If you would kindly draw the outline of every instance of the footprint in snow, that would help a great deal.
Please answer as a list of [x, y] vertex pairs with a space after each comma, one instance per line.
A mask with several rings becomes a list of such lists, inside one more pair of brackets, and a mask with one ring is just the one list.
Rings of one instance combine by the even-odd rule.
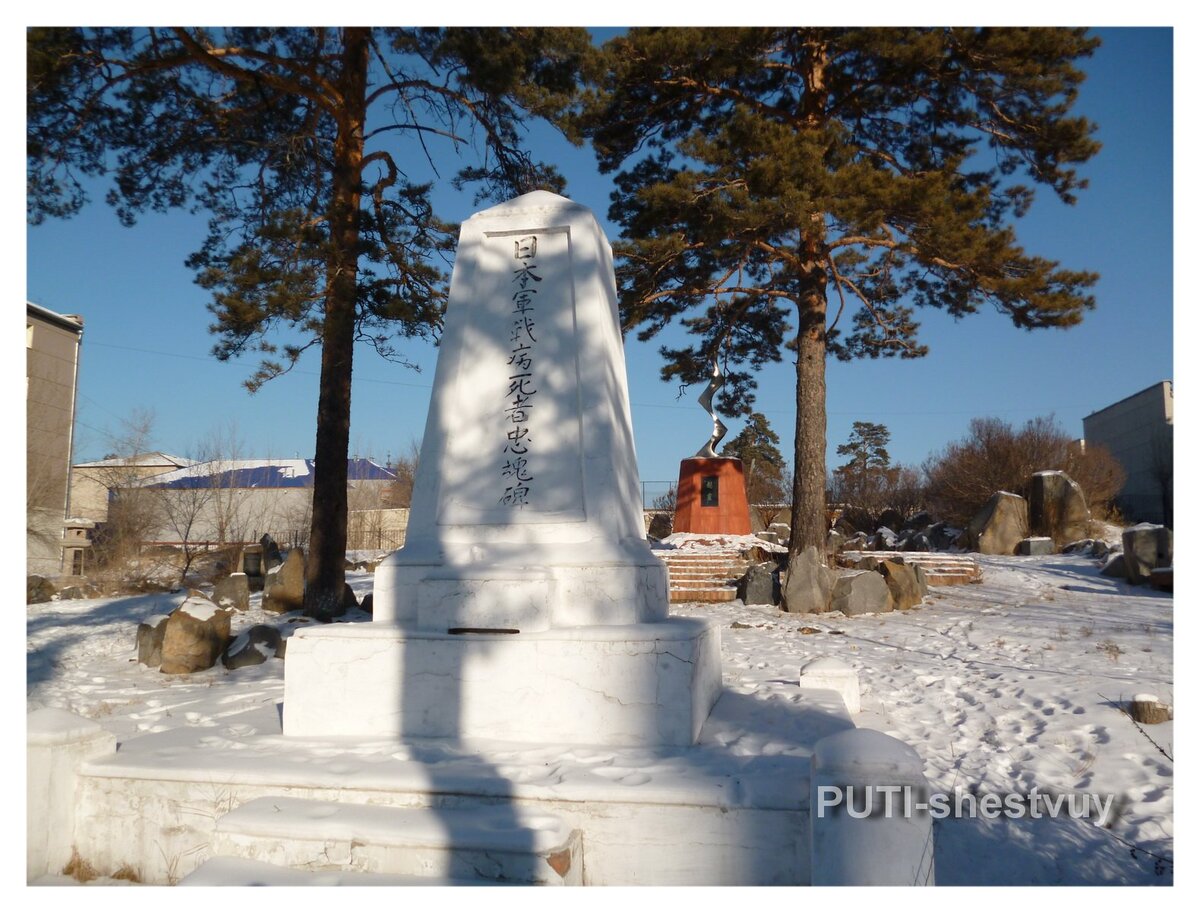
[[651, 777], [643, 772], [623, 767], [610, 767], [595, 770], [594, 773], [607, 779], [625, 786], [639, 786], [651, 781]]

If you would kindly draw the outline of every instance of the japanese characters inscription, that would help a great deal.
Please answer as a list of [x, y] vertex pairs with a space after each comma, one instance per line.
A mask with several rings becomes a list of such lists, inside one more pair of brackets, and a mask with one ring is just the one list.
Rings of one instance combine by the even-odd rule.
[[509, 337], [510, 353], [506, 363], [509, 370], [504, 413], [508, 427], [506, 431], [501, 469], [502, 480], [507, 483], [499, 500], [501, 504], [522, 508], [528, 504], [535, 477], [530, 472], [529, 450], [534, 443], [529, 434], [529, 421], [538, 391], [534, 377], [536, 337], [536, 321], [538, 286], [543, 280], [537, 260], [538, 242], [537, 234], [514, 240], [511, 299], [513, 303]]

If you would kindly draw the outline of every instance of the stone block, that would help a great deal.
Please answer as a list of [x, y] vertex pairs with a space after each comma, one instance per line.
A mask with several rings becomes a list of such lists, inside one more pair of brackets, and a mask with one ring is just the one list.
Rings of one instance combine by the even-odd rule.
[[1080, 486], [1063, 471], [1042, 471], [1034, 474], [1029, 481], [1029, 528], [1034, 536], [1047, 537], [1058, 543], [1068, 542], [1082, 538], [1087, 535], [1091, 517], [1086, 498]]
[[786, 612], [798, 614], [822, 613], [829, 611], [835, 577], [834, 572], [823, 564], [815, 547], [809, 545], [800, 556], [793, 558], [789, 564], [783, 586], [783, 608]]
[[876, 570], [883, 578], [892, 596], [896, 609], [901, 611], [910, 609], [920, 604], [923, 598], [916, 574], [912, 567], [901, 562], [886, 560], [878, 563]]
[[763, 562], [750, 567], [738, 583], [738, 597], [745, 605], [778, 605], [781, 599], [781, 590], [777, 565], [773, 562]]
[[1024, 498], [1008, 492], [996, 492], [970, 522], [966, 531], [968, 547], [983, 554], [1002, 555], [1013, 555], [1019, 542], [1028, 535], [1028, 505]]
[[136, 636], [138, 659], [140, 664], [155, 668], [162, 664], [162, 647], [168, 619], [168, 615], [156, 615], [142, 622], [138, 626]]
[[305, 573], [304, 554], [301, 548], [292, 548], [287, 557], [278, 568], [271, 570], [267, 573], [264, 587], [263, 608], [267, 612], [282, 613], [302, 610], [304, 602]]
[[1122, 534], [1122, 541], [1124, 554], [1126, 577], [1130, 583], [1141, 584], [1149, 581], [1151, 571], [1155, 568], [1173, 566], [1173, 535], [1171, 530], [1165, 526], [1145, 523], [1125, 529]]
[[894, 601], [887, 583], [881, 575], [870, 570], [859, 570], [841, 573], [834, 586], [831, 604], [831, 611], [839, 611], [848, 616], [887, 612], [893, 611]]
[[204, 597], [191, 597], [169, 616], [165, 628], [162, 646], [162, 662], [159, 668], [165, 674], [186, 674], [211, 668], [220, 657], [231, 639], [230, 633], [232, 610], [221, 609]]
[[1024, 556], [1041, 556], [1054, 554], [1055, 548], [1053, 539], [1049, 537], [1030, 537], [1021, 540], [1017, 546], [1017, 554]]

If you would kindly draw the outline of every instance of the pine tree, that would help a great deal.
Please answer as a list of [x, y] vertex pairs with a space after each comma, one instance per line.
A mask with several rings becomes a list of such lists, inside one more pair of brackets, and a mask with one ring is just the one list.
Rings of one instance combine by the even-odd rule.
[[861, 475], [873, 470], [885, 470], [891, 466], [890, 455], [886, 449], [890, 438], [890, 432], [884, 424], [854, 421], [851, 434], [846, 443], [837, 447], [837, 455], [851, 458], [839, 468], [839, 472]]
[[746, 417], [746, 423], [740, 432], [723, 447], [721, 453], [725, 457], [741, 458], [748, 500], [751, 505], [775, 505], [787, 502], [787, 489], [783, 479], [786, 463], [778, 447], [780, 440], [763, 413], [753, 412]]
[[1039, 183], [1070, 204], [1085, 183], [1074, 170], [1098, 151], [1093, 123], [1070, 114], [1083, 75], [1075, 65], [1098, 45], [1084, 30], [1053, 28], [641, 28], [606, 42], [604, 66], [572, 128], [592, 139], [603, 171], [619, 171], [610, 216], [623, 227], [618, 277], [624, 325], [647, 340], [678, 319], [696, 337], [692, 345], [664, 349], [663, 378], [699, 383], [715, 357], [732, 366], [718, 405], [727, 415], [744, 414], [753, 407], [755, 370], [788, 354], [796, 361], [796, 424], [793, 491], [792, 553], [825, 543], [825, 358], [921, 357], [915, 308], [932, 306], [960, 318], [989, 303], [1024, 329], [1074, 326], [1095, 302], [1086, 291], [1098, 278], [1023, 251], [1011, 222], [1028, 211]]
[[28, 203], [30, 221], [72, 215], [88, 201], [84, 179], [112, 176], [108, 198], [125, 224], [146, 210], [192, 207], [210, 212], [208, 240], [189, 260], [200, 285], [211, 291], [218, 359], [258, 351], [264, 360], [246, 385], [251, 389], [290, 369], [311, 346], [322, 353], [310, 546], [306, 575], [306, 612], [326, 618], [339, 612], [343, 593], [352, 358], [355, 340], [369, 341], [381, 354], [398, 359], [393, 338], [436, 336], [446, 295], [444, 272], [434, 262], [453, 248], [452, 228], [434, 216], [429, 184], [409, 181], [400, 147], [430, 157], [439, 140], [455, 154], [478, 149], [481, 156], [459, 172], [456, 181], [479, 181], [484, 195], [499, 196], [563, 186], [557, 174], [532, 162], [519, 143], [523, 117], [556, 113], [573, 92], [581, 56], [590, 52], [590, 39], [582, 29], [379, 29], [351, 28], [126, 29], [34, 28], [27, 33]]

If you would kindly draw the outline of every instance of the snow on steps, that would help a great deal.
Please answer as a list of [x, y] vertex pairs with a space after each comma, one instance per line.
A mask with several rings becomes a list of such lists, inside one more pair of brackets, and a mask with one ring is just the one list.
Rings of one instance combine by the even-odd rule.
[[480, 882], [543, 885], [577, 885], [582, 883], [581, 834], [567, 829], [560, 819], [550, 814], [520, 814], [508, 806], [474, 805], [468, 808], [402, 808], [266, 796], [245, 803], [217, 821], [211, 848], [215, 857], [233, 857], [313, 874], [346, 872], [413, 877], [437, 884]]
[[840, 554], [840, 558], [854, 562], [866, 557], [881, 560], [893, 560], [921, 566], [925, 570], [929, 585], [938, 586], [978, 583], [982, 581], [982, 571], [977, 558], [971, 555], [930, 552], [870, 551], [847, 551]]
[[733, 584], [745, 574], [748, 564], [738, 551], [719, 552], [714, 550], [696, 553], [676, 552], [663, 556], [669, 571], [669, 601], [673, 603], [698, 602], [728, 602], [737, 599], [737, 589]]

